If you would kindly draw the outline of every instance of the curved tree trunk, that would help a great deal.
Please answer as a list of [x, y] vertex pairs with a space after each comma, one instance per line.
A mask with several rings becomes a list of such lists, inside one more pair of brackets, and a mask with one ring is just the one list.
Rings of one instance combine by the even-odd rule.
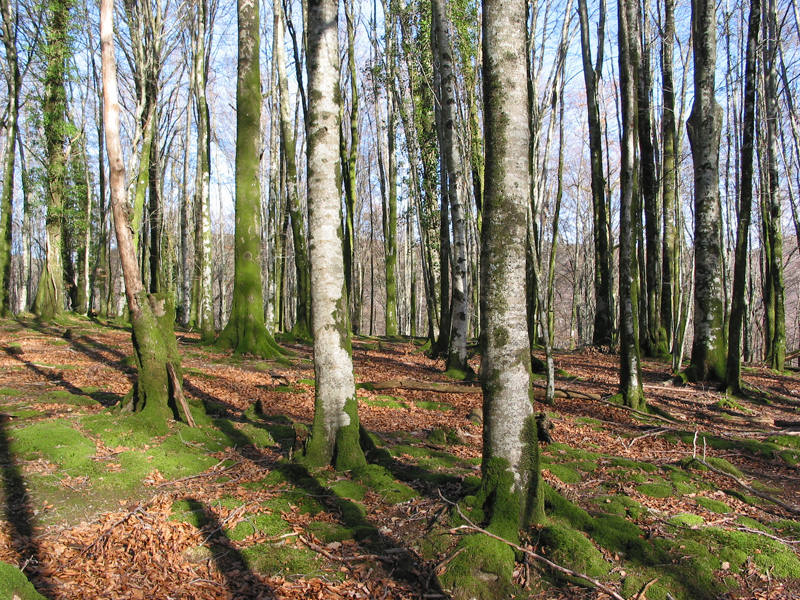
[[[101, 0], [101, 37], [105, 133], [107, 145], [111, 199], [118, 249], [125, 281], [125, 290], [130, 317], [138, 374], [129, 408], [141, 414], [154, 434], [166, 432], [166, 420], [176, 415], [169, 405], [173, 382], [180, 382], [180, 359], [173, 330], [174, 309], [168, 296], [162, 295], [149, 295], [143, 287], [128, 213], [125, 174], [119, 128], [119, 106], [113, 36], [113, 0]], [[170, 366], [178, 376], [171, 381]]]

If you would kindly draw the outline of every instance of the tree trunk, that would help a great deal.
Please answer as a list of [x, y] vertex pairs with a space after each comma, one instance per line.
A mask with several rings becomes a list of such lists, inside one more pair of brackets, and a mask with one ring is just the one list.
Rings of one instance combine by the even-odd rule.
[[674, 0], [665, 0], [664, 9], [664, 23], [662, 43], [662, 94], [663, 98], [662, 129], [662, 195], [663, 221], [660, 326], [658, 337], [669, 341], [678, 304], [677, 265], [677, 237], [676, 218], [677, 192], [677, 134], [675, 118], [675, 102], [673, 68], [673, 57], [675, 38]]
[[729, 327], [726, 381], [728, 390], [732, 393], [739, 393], [741, 383], [741, 354], [743, 325], [746, 311], [745, 290], [747, 282], [748, 246], [751, 217], [753, 185], [753, 152], [755, 121], [756, 69], [756, 54], [759, 42], [761, 11], [761, 0], [751, 0], [746, 50], [741, 151], [741, 178], [739, 186], [738, 227], [735, 254], [732, 304]]
[[132, 232], [129, 224], [124, 164], [119, 131], [119, 106], [113, 36], [113, 0], [101, 0], [101, 38], [104, 104], [103, 108], [108, 157], [112, 208], [118, 248], [125, 282], [125, 289], [132, 327], [132, 334], [138, 371], [130, 408], [140, 413], [154, 435], [166, 433], [166, 420], [175, 415], [169, 404], [170, 396], [175, 396], [179, 390], [170, 390], [169, 366], [179, 375], [175, 379], [180, 383], [180, 360], [172, 326], [174, 312], [168, 297], [161, 295], [148, 295], [142, 284]]
[[763, 58], [765, 76], [764, 95], [765, 112], [764, 117], [766, 136], [766, 187], [764, 215], [768, 249], [768, 264], [766, 265], [764, 286], [770, 301], [765, 301], [766, 310], [765, 315], [766, 324], [765, 331], [772, 335], [768, 345], [769, 352], [766, 358], [769, 367], [779, 371], [783, 371], [786, 349], [785, 306], [785, 297], [783, 267], [783, 247], [781, 197], [778, 172], [778, 121], [779, 115], [777, 77], [778, 41], [778, 30], [776, 0], [766, 0], [765, 9]]
[[307, 163], [311, 260], [311, 281], [315, 379], [315, 411], [311, 435], [307, 443], [305, 459], [312, 466], [334, 464], [337, 469], [350, 469], [367, 464], [359, 442], [359, 424], [351, 352], [349, 319], [341, 241], [341, 191], [339, 181], [338, 75], [339, 71], [338, 42], [338, 0], [309, 0], [307, 25], [308, 37], [308, 57], [307, 68], [309, 93]]
[[210, 120], [206, 92], [208, 64], [206, 42], [208, 19], [208, 0], [201, 0], [196, 7], [198, 11], [193, 52], [193, 91], [197, 112], [197, 151], [194, 208], [195, 225], [194, 246], [194, 256], [193, 319], [201, 334], [201, 341], [209, 343], [215, 339], [212, 285], [212, 240], [210, 214]]
[[637, 212], [635, 150], [637, 112], [637, 68], [639, 64], [637, 25], [637, 0], [620, 0], [618, 10], [620, 89], [622, 116], [621, 160], [620, 171], [620, 238], [619, 261], [620, 335], [620, 391], [625, 405], [640, 411], [644, 404], [640, 367], [638, 303], [639, 285], [636, 251], [636, 233], [634, 224], [639, 220]]
[[346, 0], [344, 4], [346, 23], [348, 56], [347, 65], [350, 81], [350, 93], [351, 99], [349, 115], [349, 122], [350, 142], [349, 147], [342, 157], [343, 167], [342, 171], [345, 196], [344, 264], [346, 284], [348, 296], [353, 302], [353, 322], [356, 331], [360, 325], [355, 316], [360, 314], [359, 303], [353, 293], [353, 282], [356, 266], [354, 261], [356, 240], [355, 231], [355, 214], [358, 194], [357, 165], [359, 146], [359, 106], [358, 75], [355, 58], [355, 18], [353, 4], [353, 0]]
[[441, 155], [447, 172], [447, 191], [452, 219], [453, 243], [453, 263], [451, 267], [452, 293], [452, 304], [450, 314], [450, 340], [447, 358], [447, 370], [457, 377], [464, 377], [469, 369], [467, 362], [467, 329], [469, 322], [469, 306], [466, 208], [461, 190], [463, 168], [456, 145], [455, 126], [456, 113], [455, 78], [448, 23], [443, 0], [432, 0], [433, 24], [432, 29], [437, 45], [434, 55], [434, 65], [439, 74], [438, 100], [441, 107], [442, 150]]
[[[393, 83], [388, 83], [386, 97], [387, 105], [387, 156], [386, 167], [387, 181], [386, 206], [384, 210], [384, 253], [386, 302], [385, 306], [386, 324], [386, 335], [395, 337], [398, 333], [397, 254], [397, 158], [395, 145], [397, 119], [395, 105], [395, 98], [390, 89]], [[387, 82], [395, 82], [395, 47], [396, 41], [394, 19], [388, 2], [383, 2], [386, 46], [385, 53], [386, 71], [385, 76]]]
[[237, 4], [238, 30], [236, 153], [235, 179], [236, 185], [236, 212], [234, 282], [232, 311], [229, 320], [218, 341], [221, 346], [232, 348], [236, 354], [251, 354], [264, 358], [271, 358], [283, 353], [265, 327], [264, 318], [261, 267], [260, 216], [261, 196], [259, 172], [261, 117], [259, 12], [257, 3], [246, 0], [239, 0]]
[[34, 311], [40, 321], [49, 322], [64, 310], [64, 284], [62, 254], [62, 215], [68, 166], [68, 157], [65, 149], [66, 135], [66, 85], [65, 81], [69, 46], [68, 39], [71, 1], [54, 2], [49, 6], [46, 38], [47, 58], [45, 77], [43, 110], [46, 159], [46, 195], [47, 203], [45, 264], [40, 276]]
[[2, 191], [0, 197], [0, 315], [7, 316], [12, 309], [10, 305], [10, 282], [12, 255], [12, 222], [16, 149], [16, 142], [18, 135], [19, 95], [21, 80], [17, 56], [17, 29], [16, 16], [12, 10], [10, 0], [0, 0], [0, 18], [2, 18], [2, 37], [5, 48], [6, 68], [6, 78], [9, 85], [6, 109], [6, 145], [2, 168]]
[[297, 293], [297, 316], [293, 331], [295, 335], [304, 338], [309, 337], [311, 328], [309, 276], [310, 272], [306, 234], [305, 216], [299, 195], [295, 155], [296, 149], [294, 131], [290, 120], [288, 82], [285, 66], [286, 62], [285, 50], [283, 42], [283, 17], [281, 7], [276, 2], [275, 9], [275, 21], [274, 34], [277, 39], [276, 47], [278, 52], [276, 57], [279, 87], [280, 139], [286, 170], [288, 193], [287, 203], [291, 219], [292, 236], [294, 252]]
[[716, 31], [716, 3], [712, 0], [692, 0], [692, 37], [694, 60], [694, 100], [687, 127], [693, 157], [695, 200], [695, 289], [694, 334], [690, 367], [687, 373], [691, 379], [724, 381], [726, 352], [722, 295], [722, 250], [720, 242], [719, 175], [719, 153], [723, 109], [715, 100]]
[[[508, 292], [525, 290], [525, 255], [526, 215], [530, 200], [528, 89], [527, 81], [518, 75], [526, 70], [526, 32], [525, 3], [521, 1], [483, 0], [484, 47], [484, 136], [486, 147], [485, 175], [486, 179], [481, 242], [481, 378], [484, 397], [484, 441], [482, 467], [482, 483], [474, 504], [486, 517], [481, 525], [506, 540], [517, 542], [520, 528], [544, 518], [536, 426], [531, 399], [531, 374], [525, 294]], [[505, 543], [477, 534], [462, 540], [463, 551], [453, 558], [443, 578], [443, 587], [452, 589], [454, 597], [463, 598], [509, 597], [514, 553]], [[491, 578], [490, 595], [486, 583]]]
[[578, 4], [581, 34], [581, 45], [584, 80], [587, 100], [587, 109], [589, 136], [593, 220], [595, 313], [593, 343], [598, 346], [611, 344], [614, 320], [613, 315], [613, 293], [611, 281], [611, 262], [612, 258], [611, 243], [608, 235], [610, 222], [602, 155], [602, 128], [600, 118], [597, 87], [602, 71], [604, 49], [605, 1], [601, 2], [598, 27], [598, 48], [595, 66], [592, 63], [589, 26], [586, 0], [579, 0]]

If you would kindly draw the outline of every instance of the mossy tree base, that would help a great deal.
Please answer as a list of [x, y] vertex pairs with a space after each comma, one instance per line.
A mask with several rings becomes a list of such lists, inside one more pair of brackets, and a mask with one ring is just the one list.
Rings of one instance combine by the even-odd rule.
[[321, 468], [332, 464], [339, 471], [348, 471], [364, 467], [367, 463], [361, 443], [360, 426], [358, 417], [357, 404], [355, 398], [350, 398], [345, 403], [342, 413], [347, 416], [347, 424], [339, 426], [334, 433], [328, 425], [328, 420], [323, 412], [317, 408], [315, 414], [311, 432], [303, 455], [299, 461], [310, 468]]
[[140, 414], [140, 418], [146, 421], [154, 434], [166, 433], [168, 420], [177, 418], [179, 413], [175, 404], [175, 395], [167, 368], [168, 363], [172, 365], [178, 381], [182, 381], [181, 361], [173, 328], [175, 312], [170, 295], [165, 293], [150, 295], [142, 292], [138, 299], [140, 309], [132, 319], [132, 334], [135, 360], [138, 374], [133, 390], [124, 401], [121, 408]]
[[276, 342], [263, 323], [250, 314], [237, 315], [234, 312], [225, 328], [216, 340], [216, 345], [222, 348], [233, 350], [235, 355], [253, 355], [265, 360], [283, 357], [286, 353]]

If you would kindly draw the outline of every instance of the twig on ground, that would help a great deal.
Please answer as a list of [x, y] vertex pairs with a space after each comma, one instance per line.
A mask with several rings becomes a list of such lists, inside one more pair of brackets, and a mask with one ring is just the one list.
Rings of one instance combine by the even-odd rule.
[[633, 444], [637, 441], [654, 436], [658, 436], [671, 430], [668, 428], [660, 428], [651, 430], [642, 435], [636, 437], [632, 439], [627, 445], [628, 449], [632, 448]]
[[771, 495], [753, 488], [741, 479], [733, 475], [715, 467], [706, 461], [695, 456], [695, 460], [717, 474], [724, 476], [731, 479], [750, 494], [767, 500], [789, 512], [796, 515], [800, 515], [800, 508], [786, 503]]
[[616, 600], [625, 600], [621, 595], [598, 580], [586, 574], [561, 566], [538, 554], [528, 549], [494, 534], [478, 526], [469, 519], [463, 512], [458, 504], [448, 499], [438, 490], [440, 498], [447, 503], [455, 507], [459, 515], [468, 525], [461, 525], [450, 530], [453, 533], [465, 530], [480, 533], [504, 543], [512, 548], [529, 556], [535, 560], [544, 564], [554, 570], [566, 575], [586, 581], [599, 590], [607, 594]]
[[645, 583], [638, 593], [634, 598], [634, 600], [640, 600], [644, 599], [647, 591], [652, 585], [658, 581], [658, 578], [654, 578], [649, 581]]

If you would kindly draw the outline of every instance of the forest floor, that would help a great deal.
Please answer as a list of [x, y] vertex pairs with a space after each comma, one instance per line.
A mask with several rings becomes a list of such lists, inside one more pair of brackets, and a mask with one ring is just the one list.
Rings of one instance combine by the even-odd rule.
[[[379, 448], [369, 467], [349, 476], [325, 470], [311, 474], [290, 460], [301, 425], [311, 423], [314, 402], [313, 369], [309, 346], [287, 342], [294, 355], [278, 362], [234, 357], [199, 345], [194, 334], [178, 333], [187, 395], [212, 417], [196, 428], [172, 422], [167, 435], [154, 437], [134, 418], [109, 410], [131, 389], [131, 336], [123, 326], [70, 317], [56, 325], [43, 326], [30, 319], [0, 321], [0, 465], [4, 487], [0, 531], [0, 596], [13, 589], [11, 564], [23, 569], [40, 593], [49, 598], [159, 599], [164, 598], [447, 598], [438, 581], [456, 551], [462, 522], [443, 498], [462, 501], [465, 513], [479, 483], [481, 450], [480, 387], [446, 379], [441, 361], [426, 358], [417, 341], [356, 338], [353, 347], [361, 421]], [[552, 443], [542, 446], [542, 467], [547, 486], [547, 522], [528, 531], [525, 544], [553, 561], [597, 578], [626, 598], [659, 599], [745, 598], [776, 599], [800, 597], [800, 435], [800, 377], [746, 368], [747, 397], [733, 399], [701, 386], [671, 384], [666, 363], [644, 361], [645, 394], [658, 415], [636, 414], [607, 402], [617, 389], [617, 357], [592, 349], [557, 354], [559, 397], [553, 406], [536, 405], [553, 420]], [[516, 598], [607, 598], [575, 579], [558, 576], [521, 556], [514, 573]], [[444, 389], [424, 390], [420, 382], [442, 382]]]

